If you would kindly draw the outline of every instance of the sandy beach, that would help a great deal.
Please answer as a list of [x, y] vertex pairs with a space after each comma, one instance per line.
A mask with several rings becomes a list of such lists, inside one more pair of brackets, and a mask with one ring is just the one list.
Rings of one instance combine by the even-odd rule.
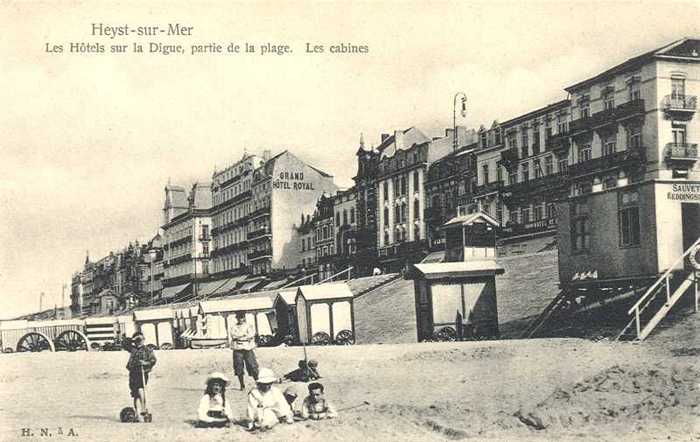
[[[380, 345], [309, 348], [309, 356], [319, 360], [328, 399], [342, 410], [338, 420], [281, 425], [264, 434], [248, 434], [239, 425], [226, 429], [199, 429], [192, 427], [197, 403], [203, 392], [203, 381], [210, 371], [223, 371], [232, 377], [230, 350], [191, 350], [157, 351], [158, 362], [149, 385], [148, 400], [155, 419], [151, 424], [121, 424], [118, 418], [119, 409], [131, 403], [127, 385], [126, 352], [52, 353], [3, 355], [0, 371], [0, 440], [47, 440], [39, 431], [46, 427], [54, 440], [201, 440], [420, 441], [443, 440], [695, 440], [700, 438], [699, 385], [697, 315], [689, 315], [645, 344], [594, 342], [577, 339], [555, 339]], [[280, 374], [292, 369], [303, 354], [299, 347], [257, 349], [259, 362]], [[227, 396], [237, 416], [245, 417], [245, 393], [230, 388]], [[35, 437], [22, 437], [22, 428], [30, 428]], [[66, 435], [71, 428], [75, 436]]]

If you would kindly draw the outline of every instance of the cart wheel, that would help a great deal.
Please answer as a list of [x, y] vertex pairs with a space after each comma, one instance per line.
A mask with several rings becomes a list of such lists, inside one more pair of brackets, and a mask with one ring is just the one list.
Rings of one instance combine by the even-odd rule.
[[58, 335], [54, 343], [56, 351], [75, 351], [79, 350], [84, 351], [88, 351], [88, 341], [86, 336], [80, 332], [75, 330], [67, 330]]
[[256, 337], [256, 344], [261, 347], [264, 347], [269, 346], [272, 344], [274, 337], [271, 335], [259, 335], [257, 336]]
[[43, 334], [38, 332], [31, 332], [26, 334], [18, 341], [17, 348], [17, 352], [40, 352], [45, 350], [54, 351], [53, 343]]
[[90, 349], [94, 351], [101, 351], [102, 349], [101, 345], [97, 342], [94, 342], [90, 344]]
[[442, 342], [451, 341], [455, 341], [456, 339], [456, 332], [453, 328], [448, 326], [441, 329], [437, 332], [436, 336], [437, 340]]
[[318, 332], [312, 336], [311, 343], [314, 345], [327, 345], [331, 343], [331, 338], [327, 333], [323, 332]]
[[354, 334], [350, 330], [344, 329], [346, 330], [342, 330], [336, 335], [335, 344], [342, 345], [353, 345], [355, 342]]
[[161, 345], [160, 349], [163, 350], [172, 350], [173, 347], [172, 346], [170, 343], [165, 343]]
[[157, 348], [159, 347], [154, 344], [148, 344], [147, 347], [149, 350], [153, 351], [159, 349]]
[[3, 350], [4, 353], [12, 353], [15, 351], [10, 347], [8, 347]]

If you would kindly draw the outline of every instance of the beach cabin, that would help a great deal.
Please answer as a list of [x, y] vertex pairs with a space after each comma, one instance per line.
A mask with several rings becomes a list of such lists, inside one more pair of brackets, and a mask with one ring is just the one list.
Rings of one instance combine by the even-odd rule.
[[134, 320], [136, 328], [144, 335], [146, 345], [152, 344], [161, 349], [166, 349], [173, 348], [175, 343], [173, 328], [174, 326], [174, 311], [170, 308], [158, 308], [154, 309], [134, 310]]
[[99, 349], [107, 343], [113, 343], [119, 335], [119, 321], [117, 316], [103, 316], [101, 317], [89, 317], [84, 320], [84, 332], [90, 343], [92, 349]]
[[354, 342], [355, 329], [354, 324], [353, 295], [346, 283], [328, 283], [316, 285], [298, 287], [295, 299], [297, 321], [299, 333], [299, 341], [304, 344], [315, 343], [329, 343], [333, 341], [349, 339]]
[[296, 307], [295, 300], [298, 288], [296, 287], [290, 290], [280, 291], [274, 301], [273, 306], [277, 323], [277, 338], [282, 339], [288, 336], [292, 336], [292, 343], [299, 343], [299, 332], [296, 314]]
[[496, 230], [499, 224], [496, 220], [483, 213], [456, 216], [440, 227], [445, 233], [445, 262], [420, 263], [413, 266], [409, 271], [407, 277], [414, 280], [415, 305], [417, 324], [417, 337], [419, 342], [427, 340], [465, 340], [497, 337], [499, 333], [496, 294], [496, 275], [504, 273], [504, 269], [496, 263]]
[[255, 326], [257, 336], [274, 336], [273, 326], [275, 325], [271, 318], [273, 310], [273, 294], [265, 295], [252, 294], [250, 295], [199, 302], [199, 314], [202, 318], [206, 328], [203, 335], [211, 339], [228, 338], [228, 327], [235, 321], [235, 313], [240, 312], [245, 312], [247, 321]]

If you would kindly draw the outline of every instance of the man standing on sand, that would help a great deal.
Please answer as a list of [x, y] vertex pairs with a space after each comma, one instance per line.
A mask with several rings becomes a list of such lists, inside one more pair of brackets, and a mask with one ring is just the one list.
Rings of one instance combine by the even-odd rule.
[[236, 323], [230, 326], [229, 331], [229, 339], [230, 345], [233, 351], [233, 364], [234, 372], [239, 381], [241, 391], [245, 390], [244, 373], [244, 368], [253, 379], [258, 380], [258, 366], [254, 351], [255, 345], [255, 330], [254, 326], [246, 322], [246, 314], [243, 312], [236, 312]]

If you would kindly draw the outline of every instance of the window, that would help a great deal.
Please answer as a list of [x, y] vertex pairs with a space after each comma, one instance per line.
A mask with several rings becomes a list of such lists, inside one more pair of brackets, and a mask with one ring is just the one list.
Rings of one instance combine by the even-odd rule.
[[496, 218], [500, 225], [501, 222], [502, 224], [503, 214], [503, 203], [499, 200], [496, 205]]
[[340, 213], [338, 212], [336, 212], [335, 216], [336, 226], [340, 226]]
[[398, 205], [396, 205], [395, 208], [395, 216], [394, 223], [398, 224], [399, 223], [401, 222], [401, 207]]
[[401, 222], [404, 223], [407, 221], [407, 204], [405, 203], [404, 202], [401, 206]]
[[501, 144], [502, 132], [501, 128], [497, 128], [495, 131], [495, 144]]
[[525, 224], [530, 222], [530, 207], [528, 206], [524, 206], [526, 207], [522, 207], [521, 211], [522, 223]]
[[590, 115], [590, 104], [588, 96], [582, 96], [579, 105], [579, 112], [580, 118], [588, 118]]
[[384, 199], [385, 201], [389, 199], [388, 183], [386, 180], [383, 184], [383, 189]]
[[538, 126], [533, 132], [533, 147], [532, 145], [533, 151], [533, 155], [538, 155], [540, 152], [540, 134]]
[[384, 224], [385, 226], [389, 225], [389, 209], [390, 208], [386, 207], [384, 209]]
[[529, 181], [529, 162], [523, 162], [521, 166], [521, 173], [522, 178], [521, 182], [525, 182]]
[[488, 164], [484, 164], [483, 166], [482, 164], [482, 175], [483, 179], [482, 182], [484, 185], [489, 183], [489, 168]]
[[403, 176], [400, 178], [401, 188], [401, 195], [406, 195], [407, 193], [407, 181], [405, 176]]
[[395, 177], [393, 181], [394, 198], [397, 198], [399, 195], [399, 189], [400, 191], [399, 184], [399, 178], [397, 177]]
[[204, 243], [202, 244], [203, 250], [203, 256], [205, 256], [205, 257], [209, 255], [209, 245], [208, 243]]
[[519, 222], [519, 212], [516, 208], [515, 210], [511, 210], [509, 213], [509, 219], [511, 223], [518, 224]]
[[672, 78], [671, 81], [672, 95], [671, 93], [672, 98], [677, 99], [685, 99], [685, 78]]
[[614, 154], [616, 151], [616, 135], [612, 135], [608, 137], [603, 141], [603, 153], [602, 151], [603, 156], [608, 156]]
[[420, 217], [420, 205], [418, 200], [415, 200], [414, 203], [414, 220], [418, 220]]
[[419, 173], [417, 170], [413, 172], [414, 184], [413, 186], [414, 192], [418, 192], [420, 188], [419, 183]]
[[343, 225], [347, 225], [348, 223], [347, 211], [344, 208], [343, 213]]
[[638, 79], [634, 80], [634, 78], [629, 84], [629, 90], [628, 88], [629, 97], [629, 101], [633, 101], [641, 99], [640, 84], [639, 80]]
[[559, 173], [564, 174], [566, 174], [568, 171], [568, 159], [562, 159], [558, 161], [558, 169]]
[[546, 205], [546, 217], [549, 219], [554, 219], [556, 216], [556, 206], [554, 203], [550, 203]]
[[323, 236], [322, 234], [323, 239], [327, 239], [328, 237], [328, 228], [329, 227], [325, 226], [323, 228]]
[[568, 130], [568, 121], [567, 123], [566, 115], [557, 115], [557, 133], [559, 134], [566, 133]]
[[579, 163], [587, 161], [591, 159], [591, 145], [589, 144], [584, 144], [579, 146], [578, 151], [578, 161]]
[[603, 189], [609, 189], [613, 188], [617, 186], [617, 178], [614, 176], [609, 176], [603, 180]]
[[539, 221], [543, 219], [544, 215], [544, 209], [543, 204], [536, 204], [534, 207], [534, 221]]
[[605, 110], [610, 110], [614, 109], [615, 105], [614, 98], [614, 91], [613, 86], [607, 86], [603, 95], [604, 109]]
[[524, 127], [521, 130], [521, 139], [522, 143], [521, 143], [523, 151], [524, 153], [525, 151], [524, 157], [528, 156], [527, 155], [527, 150], [529, 146], [528, 128]]
[[628, 128], [627, 135], [627, 144], [628, 148], [642, 148], [642, 141], [641, 126], [632, 126]]
[[350, 223], [353, 224], [355, 223], [355, 210], [356, 209], [352, 208], [350, 210]]
[[509, 181], [508, 183], [512, 185], [517, 183], [517, 172], [518, 171], [514, 170], [513, 171], [509, 173]]
[[384, 234], [384, 245], [389, 244], [389, 234], [390, 233], [386, 232]]
[[306, 247], [306, 242], [305, 238], [302, 238], [301, 245], [301, 251], [304, 252], [306, 248], [305, 245]]
[[536, 179], [543, 177], [543, 174], [541, 166], [539, 158], [533, 161], [535, 176]]
[[482, 131], [480, 135], [481, 148], [482, 147], [486, 147], [487, 145], [487, 135], [485, 131]]
[[640, 245], [639, 203], [638, 193], [634, 191], [628, 192], [620, 192], [618, 199], [620, 242], [621, 247]]
[[545, 158], [545, 175], [550, 175], [554, 173], [553, 161], [553, 157], [551, 155], [546, 157]]
[[678, 145], [686, 143], [686, 125], [678, 123], [672, 123], [672, 127], [673, 143]]
[[498, 165], [496, 170], [497, 174], [497, 182], [502, 182], [503, 180], [502, 168]]
[[575, 252], [580, 252], [588, 250], [590, 247], [590, 230], [587, 205], [583, 202], [574, 202], [571, 207], [571, 214], [572, 218], [571, 227], [571, 240], [572, 250]]

